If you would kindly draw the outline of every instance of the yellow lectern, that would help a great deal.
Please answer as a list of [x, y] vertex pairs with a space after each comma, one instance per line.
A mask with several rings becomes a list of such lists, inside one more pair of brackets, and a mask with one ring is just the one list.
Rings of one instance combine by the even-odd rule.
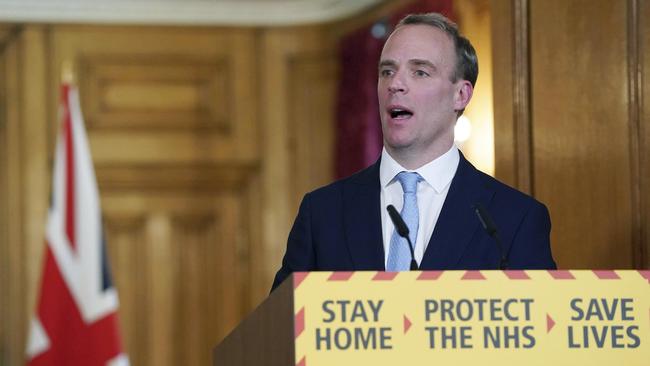
[[214, 350], [214, 365], [286, 365], [295, 366], [344, 365], [428, 365], [432, 364], [455, 365], [497, 364], [502, 365], [648, 365], [650, 358], [650, 271], [443, 271], [381, 272], [324, 272], [296, 273], [284, 283]]

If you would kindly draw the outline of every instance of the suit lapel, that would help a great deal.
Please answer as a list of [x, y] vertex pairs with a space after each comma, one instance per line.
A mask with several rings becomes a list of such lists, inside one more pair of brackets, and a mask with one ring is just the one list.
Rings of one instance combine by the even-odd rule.
[[423, 257], [421, 267], [428, 269], [455, 269], [463, 254], [467, 249], [473, 236], [480, 227], [480, 223], [473, 209], [474, 205], [479, 202], [486, 206], [493, 196], [494, 192], [484, 185], [478, 171], [467, 161], [461, 153], [459, 165], [442, 208], [431, 238]]
[[382, 237], [381, 220], [379, 170], [379, 161], [369, 168], [350, 178], [344, 187], [343, 194], [343, 220], [345, 228], [346, 240], [353, 263], [354, 270], [384, 270], [384, 253]]

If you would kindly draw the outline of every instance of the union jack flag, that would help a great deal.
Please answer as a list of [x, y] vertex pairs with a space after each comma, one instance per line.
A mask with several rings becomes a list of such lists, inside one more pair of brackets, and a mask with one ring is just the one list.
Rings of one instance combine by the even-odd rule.
[[72, 85], [64, 84], [61, 89], [61, 102], [62, 126], [55, 153], [52, 196], [46, 228], [46, 252], [37, 312], [30, 325], [30, 335], [27, 347], [28, 365], [104, 365], [117, 366], [128, 365], [128, 359], [121, 346], [117, 320], [118, 296], [112, 282], [106, 253], [97, 185], [79, 102], [78, 91]]

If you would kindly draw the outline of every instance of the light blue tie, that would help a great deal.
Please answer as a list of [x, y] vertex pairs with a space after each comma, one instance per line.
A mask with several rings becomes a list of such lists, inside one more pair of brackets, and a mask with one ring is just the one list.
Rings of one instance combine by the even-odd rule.
[[[401, 211], [401, 215], [405, 223], [409, 229], [409, 237], [414, 246], [415, 245], [419, 226], [419, 214], [417, 202], [417, 184], [422, 178], [418, 173], [412, 172], [401, 172], [396, 176], [401, 185], [403, 190], [403, 206]], [[394, 230], [390, 243], [389, 252], [386, 269], [388, 271], [405, 271], [410, 269], [411, 256], [407, 240], [403, 238]]]

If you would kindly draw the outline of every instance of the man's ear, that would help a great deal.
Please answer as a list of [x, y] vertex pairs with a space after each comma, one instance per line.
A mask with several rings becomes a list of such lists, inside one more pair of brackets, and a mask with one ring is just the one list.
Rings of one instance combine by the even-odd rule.
[[458, 83], [458, 87], [457, 91], [455, 95], [454, 104], [454, 110], [460, 111], [466, 108], [472, 97], [473, 93], [473, 87], [469, 81], [464, 80], [460, 80]]

